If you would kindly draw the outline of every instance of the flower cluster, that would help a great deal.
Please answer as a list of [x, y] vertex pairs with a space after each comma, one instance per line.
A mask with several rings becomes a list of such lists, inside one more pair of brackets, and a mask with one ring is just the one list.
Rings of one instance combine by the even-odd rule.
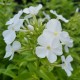
[[[47, 59], [48, 59], [50, 63], [54, 63], [57, 59], [57, 56], [61, 56], [63, 54], [62, 47], [64, 45], [65, 52], [69, 52], [69, 47], [72, 47], [73, 45], [73, 41], [70, 37], [68, 33], [68, 32], [62, 30], [62, 27], [60, 22], [59, 19], [67, 23], [69, 21], [65, 19], [62, 15], [58, 15], [55, 11], [51, 10], [49, 11], [57, 16], [57, 19], [50, 19], [47, 23], [45, 29], [44, 29], [42, 34], [39, 36], [37, 41], [38, 41], [39, 46], [36, 47], [36, 54], [38, 57], [43, 58], [47, 57]], [[69, 76], [71, 75], [68, 70], [72, 67], [71, 66], [67, 68], [67, 65], [65, 65], [64, 64], [64, 63], [61, 65], [63, 69], [65, 69], [65, 70]], [[70, 65], [69, 61], [70, 62], [69, 60], [68, 63], [67, 62], [68, 59], [65, 60], [65, 61], [62, 59], [63, 62], [65, 62], [65, 64], [67, 64], [69, 63]], [[71, 56], [70, 58], [72, 58]], [[64, 66], [65, 68], [63, 68]], [[70, 71], [72, 71], [71, 69]]]
[[[6, 22], [6, 25], [8, 25], [8, 30], [5, 30], [2, 34], [4, 38], [5, 43], [7, 44], [6, 49], [6, 56], [5, 54], [4, 58], [10, 57], [10, 61], [13, 57], [14, 55], [14, 52], [20, 49], [21, 47], [21, 43], [19, 41], [15, 41], [16, 37], [16, 32], [20, 31], [20, 29], [24, 27], [23, 24], [23, 23], [25, 19], [25, 17], [24, 19], [20, 19], [20, 18], [23, 13], [30, 14], [26, 16], [28, 17], [26, 19], [27, 19], [33, 16], [33, 15], [37, 15], [38, 12], [42, 7], [41, 3], [40, 5], [39, 5], [36, 7], [32, 7], [32, 6], [28, 8], [24, 8], [26, 9], [20, 11], [15, 15], [14, 16], [14, 17], [10, 19], [10, 20]], [[27, 25], [28, 29], [33, 30], [34, 30], [33, 26], [31, 25]], [[33, 12], [34, 12], [34, 13], [33, 14]], [[11, 47], [11, 45], [12, 45], [12, 46]], [[15, 48], [16, 48], [16, 49], [15, 50]]]
[[[57, 11], [50, 10], [51, 13], [55, 15], [56, 15], [57, 18], [55, 19], [51, 19], [50, 15], [46, 14], [43, 10], [43, 16], [44, 14], [45, 18], [42, 18], [41, 20], [42, 24], [46, 19], [48, 22], [44, 24], [46, 24], [44, 30], [41, 31], [44, 31], [39, 33], [43, 33], [39, 36], [38, 35], [38, 40], [36, 36], [36, 39], [38, 43], [38, 46], [36, 46], [34, 52], [35, 50], [35, 54], [40, 58], [44, 58], [47, 57], [47, 58], [50, 63], [53, 63], [58, 60], [57, 56], [61, 57], [62, 63], [61, 65], [60, 63], [60, 67], [65, 70], [68, 76], [72, 75], [71, 74], [71, 70], [72, 72], [73, 70], [70, 63], [73, 59], [71, 56], [72, 55], [67, 56], [66, 60], [63, 54], [63, 46], [65, 51], [66, 52], [68, 53], [69, 52], [69, 48], [73, 47], [73, 41], [70, 37], [68, 33], [68, 32], [62, 30], [62, 28], [60, 20], [64, 21], [66, 23], [70, 20], [65, 19], [62, 15], [59, 15], [55, 12]], [[17, 40], [16, 41], [17, 32], [22, 31], [20, 30], [28, 32], [27, 31], [25, 25], [23, 24], [26, 20], [27, 22], [27, 29], [31, 31], [35, 32], [37, 31], [34, 31], [38, 29], [39, 31], [39, 27], [38, 26], [34, 27], [35, 26], [31, 25], [29, 19], [37, 15], [39, 11], [42, 7], [42, 6], [40, 3], [39, 5], [35, 7], [31, 6], [28, 8], [26, 8], [18, 12], [19, 13], [13, 16], [15, 17], [11, 18], [7, 23], [6, 21], [6, 25], [8, 25], [8, 29], [3, 32], [2, 34], [4, 38], [4, 40], [7, 46], [6, 47], [6, 53], [4, 57], [5, 58], [10, 57], [10, 61], [12, 58], [13, 60], [14, 52], [18, 51], [21, 47], [21, 43]], [[25, 14], [27, 15], [23, 18], [21, 18], [22, 14], [26, 13]], [[25, 36], [24, 38], [26, 39]], [[40, 19], [39, 20], [40, 22]]]

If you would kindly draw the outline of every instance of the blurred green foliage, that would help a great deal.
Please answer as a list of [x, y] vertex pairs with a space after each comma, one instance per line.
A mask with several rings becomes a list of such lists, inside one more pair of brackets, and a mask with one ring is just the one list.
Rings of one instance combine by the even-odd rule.
[[[79, 7], [80, 7], [80, 2], [74, 2], [71, 0], [34, 0], [36, 1], [32, 0], [31, 1], [33, 2], [28, 2], [28, 0], [23, 0], [22, 3], [23, 4], [18, 4], [12, 0], [0, 0], [0, 80], [80, 80], [80, 13], [75, 13], [76, 8]], [[3, 57], [5, 53], [5, 44], [3, 40], [2, 34], [3, 30], [4, 30], [8, 27], [6, 26], [5, 25], [6, 21], [8, 21], [14, 14], [15, 13], [19, 10], [29, 6], [34, 5], [34, 6], [38, 4], [38, 3], [42, 3], [43, 5], [43, 10], [45, 10], [45, 12], [49, 13], [50, 8], [51, 9], [55, 10], [60, 14], [61, 14], [65, 17], [69, 19], [70, 19], [69, 23], [65, 24], [63, 24], [63, 29], [64, 29], [69, 32], [70, 35], [74, 41], [74, 46], [71, 50], [70, 48], [70, 54], [73, 56], [74, 60], [72, 63], [72, 65], [74, 69], [74, 70], [71, 77], [67, 77], [66, 73], [65, 72], [65, 71], [60, 68], [54, 67], [54, 64], [50, 64], [46, 59], [44, 61], [44, 59], [38, 59], [35, 55], [31, 54], [31, 51], [29, 51], [25, 50], [24, 52], [20, 53], [21, 54], [16, 53], [14, 59], [11, 61], [7, 60], [9, 59], [4, 59]], [[49, 16], [55, 17], [52, 14]], [[40, 64], [39, 61], [39, 60], [40, 60]]]

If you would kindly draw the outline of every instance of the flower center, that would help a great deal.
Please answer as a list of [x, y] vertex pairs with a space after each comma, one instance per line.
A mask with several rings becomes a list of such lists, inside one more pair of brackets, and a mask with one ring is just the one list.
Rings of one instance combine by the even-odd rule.
[[57, 36], [58, 34], [58, 32], [54, 32], [54, 35]]
[[47, 46], [47, 49], [50, 50], [52, 48], [49, 46]]

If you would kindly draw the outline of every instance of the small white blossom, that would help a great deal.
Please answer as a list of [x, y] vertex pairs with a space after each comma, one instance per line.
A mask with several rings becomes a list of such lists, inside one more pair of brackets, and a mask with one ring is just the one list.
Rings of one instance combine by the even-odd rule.
[[62, 53], [62, 46], [58, 40], [56, 39], [53, 40], [50, 35], [46, 34], [48, 35], [46, 37], [43, 33], [42, 35], [40, 35], [38, 39], [38, 44], [41, 46], [37, 46], [36, 49], [36, 55], [41, 58], [43, 58], [47, 57], [50, 63], [52, 63], [56, 61], [57, 59], [57, 54], [58, 56], [62, 55], [63, 51]]
[[70, 62], [74, 61], [73, 60], [73, 58], [71, 56], [72, 55], [67, 56], [66, 60], [64, 56], [61, 56], [62, 64], [61, 65], [62, 69], [64, 69], [68, 76], [71, 76], [71, 71], [73, 71], [73, 69]]
[[37, 15], [39, 11], [42, 7], [42, 5], [40, 3], [39, 5], [35, 7], [31, 6], [29, 8], [25, 8], [23, 11], [24, 13], [33, 15]]
[[55, 12], [57, 11], [50, 10], [51, 13], [55, 15], [56, 15], [57, 19], [59, 19], [65, 22], [66, 23], [70, 21], [66, 19], [61, 15], [59, 15]]
[[10, 59], [8, 60], [12, 60], [14, 55], [14, 51], [15, 52], [21, 48], [21, 45], [19, 41], [14, 41], [12, 45], [7, 45], [6, 48], [6, 53], [4, 57], [5, 58], [10, 57]]

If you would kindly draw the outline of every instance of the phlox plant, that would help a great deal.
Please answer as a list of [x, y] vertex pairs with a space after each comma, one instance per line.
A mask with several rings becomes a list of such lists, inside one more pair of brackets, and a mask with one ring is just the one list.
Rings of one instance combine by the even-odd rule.
[[4, 41], [6, 44], [5, 49], [5, 53], [4, 58], [9, 58], [9, 60], [13, 60], [16, 54], [18, 53], [19, 55], [16, 56], [22, 55], [26, 51], [31, 53], [25, 53], [25, 54], [34, 56], [35, 61], [34, 59], [33, 63], [40, 68], [43, 66], [45, 68], [43, 65], [47, 64], [47, 66], [53, 65], [52, 66], [52, 70], [49, 71], [52, 71], [54, 67], [62, 68], [66, 73], [67, 76], [70, 77], [72, 73], [73, 69], [71, 65], [71, 63], [73, 60], [72, 56], [69, 53], [69, 48], [73, 47], [73, 41], [70, 36], [68, 32], [63, 30], [62, 26], [62, 22], [64, 22], [66, 24], [70, 21], [68, 20], [61, 15], [57, 14], [55, 10], [50, 10], [50, 14], [54, 15], [57, 18], [53, 18], [49, 16], [51, 15], [44, 13], [46, 12], [42, 11], [42, 15], [45, 17], [39, 17], [38, 14], [42, 8], [43, 7], [40, 3], [38, 6], [31, 6], [22, 10], [21, 10], [16, 14], [10, 20], [6, 22], [7, 28], [7, 30], [4, 30], [2, 34], [3, 36]]

